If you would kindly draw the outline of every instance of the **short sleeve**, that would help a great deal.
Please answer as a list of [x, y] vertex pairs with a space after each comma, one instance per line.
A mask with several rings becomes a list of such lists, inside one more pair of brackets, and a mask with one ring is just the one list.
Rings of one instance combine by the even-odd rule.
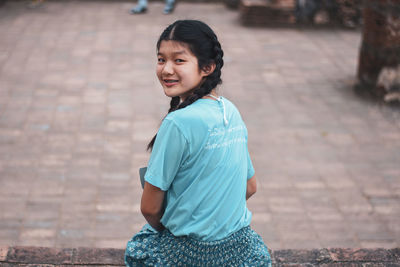
[[173, 121], [166, 119], [165, 118], [159, 129], [150, 158], [147, 171], [145, 177], [145, 181], [159, 188], [164, 191], [168, 190], [182, 163], [187, 153], [187, 140]]
[[254, 176], [255, 172], [250, 156], [248, 149], [247, 150], [247, 178], [248, 180]]

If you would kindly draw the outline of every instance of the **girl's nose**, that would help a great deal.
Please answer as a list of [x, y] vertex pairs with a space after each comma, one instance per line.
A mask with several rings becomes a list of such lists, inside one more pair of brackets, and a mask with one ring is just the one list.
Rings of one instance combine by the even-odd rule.
[[173, 74], [174, 70], [173, 69], [173, 64], [171, 62], [167, 61], [164, 65], [163, 72], [163, 74]]

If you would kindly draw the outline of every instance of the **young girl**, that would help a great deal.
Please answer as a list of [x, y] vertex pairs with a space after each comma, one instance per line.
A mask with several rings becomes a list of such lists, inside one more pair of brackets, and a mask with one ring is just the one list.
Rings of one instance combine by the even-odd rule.
[[227, 99], [217, 95], [216, 86], [221, 83], [221, 69], [223, 65], [223, 52], [215, 33], [203, 22], [192, 20], [179, 20], [167, 27], [161, 35], [157, 43], [157, 53], [158, 61], [156, 73], [166, 95], [171, 98], [169, 113], [164, 119], [157, 134], [148, 145], [152, 151], [145, 178], [145, 183], [141, 203], [141, 211], [148, 224], [128, 242], [125, 254], [125, 262], [127, 266], [270, 266], [271, 262], [268, 250], [260, 236], [250, 228], [251, 214], [246, 205], [246, 200], [256, 192], [256, 178], [247, 147], [247, 130], [236, 107]]

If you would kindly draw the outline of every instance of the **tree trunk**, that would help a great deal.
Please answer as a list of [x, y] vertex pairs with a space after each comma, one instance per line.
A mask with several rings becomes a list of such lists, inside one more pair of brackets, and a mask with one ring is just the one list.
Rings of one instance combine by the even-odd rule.
[[[362, 43], [359, 56], [358, 77], [360, 83], [360, 87], [364, 90], [369, 90], [379, 97], [383, 97], [392, 90], [396, 90], [400, 82], [400, 0], [366, 0], [363, 12], [364, 26], [363, 30]], [[396, 69], [398, 69], [397, 74], [396, 78]], [[394, 75], [385, 75], [389, 73]], [[385, 84], [383, 87], [382, 80]]]

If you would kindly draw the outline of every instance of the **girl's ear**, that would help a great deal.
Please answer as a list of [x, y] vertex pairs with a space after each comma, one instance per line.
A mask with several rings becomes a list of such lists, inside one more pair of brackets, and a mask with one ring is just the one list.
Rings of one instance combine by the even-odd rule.
[[205, 77], [213, 73], [216, 67], [216, 64], [214, 63], [210, 63], [212, 64], [206, 65], [201, 71], [201, 75], [202, 73], [203, 77]]

